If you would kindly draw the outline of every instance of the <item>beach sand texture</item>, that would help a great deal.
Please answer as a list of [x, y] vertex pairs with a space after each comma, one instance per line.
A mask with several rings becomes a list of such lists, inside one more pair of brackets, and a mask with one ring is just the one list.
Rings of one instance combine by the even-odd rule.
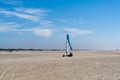
[[65, 54], [65, 51], [20, 51], [6, 52], [2, 51], [4, 52], [0, 52], [0, 80], [120, 80], [120, 51], [73, 51], [73, 57], [62, 57], [63, 54]]

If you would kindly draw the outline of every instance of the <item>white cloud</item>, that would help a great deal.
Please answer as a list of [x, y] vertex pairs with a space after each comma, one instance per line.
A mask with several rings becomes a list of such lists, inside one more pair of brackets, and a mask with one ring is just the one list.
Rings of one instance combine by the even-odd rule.
[[46, 27], [50, 27], [54, 25], [51, 21], [45, 20], [47, 21], [42, 21], [41, 20], [40, 25]]
[[21, 6], [22, 5], [22, 1], [18, 0], [0, 0], [1, 1], [6, 4], [14, 5], [18, 5]]
[[19, 18], [30, 20], [35, 22], [40, 21], [41, 21], [41, 19], [45, 16], [45, 12], [44, 14], [45, 10], [41, 9], [32, 9], [28, 8], [30, 9], [26, 8], [18, 8], [13, 11], [6, 10], [1, 8], [0, 11], [1, 14], [9, 16], [15, 16]]
[[75, 24], [75, 25], [78, 24], [76, 25], [86, 24], [86, 22], [84, 20], [80, 19], [66, 19], [62, 18], [64, 19], [58, 19], [58, 21], [64, 23]]
[[93, 32], [89, 30], [84, 30], [72, 28], [64, 28], [64, 30], [73, 35], [82, 35], [91, 34]]
[[32, 21], [36, 21], [35, 22], [40, 20], [41, 19], [37, 16], [33, 15], [29, 15], [20, 13], [15, 12], [11, 12], [8, 14], [16, 16], [20, 18], [27, 19]]
[[50, 29], [45, 29], [35, 28], [31, 28], [33, 29], [28, 29], [30, 30], [35, 33], [35, 34], [39, 36], [48, 37], [48, 38], [51, 37], [54, 30]]
[[36, 35], [42, 37], [47, 37], [47, 38], [51, 37], [54, 31], [57, 31], [53, 29], [45, 28], [36, 27], [34, 28], [30, 28], [18, 30], [15, 31], [18, 31], [22, 33], [23, 32], [32, 32]]
[[10, 31], [14, 30], [20, 26], [20, 25], [17, 24], [13, 22], [9, 22], [5, 23], [4, 22], [0, 22], [0, 32], [3, 32]]
[[48, 11], [47, 10], [41, 9], [28, 8], [15, 8], [15, 11], [24, 13], [36, 15], [44, 15], [46, 14], [42, 14]]
[[47, 38], [51, 37], [53, 33], [55, 30], [47, 28], [41, 28], [37, 27], [33, 28], [19, 29], [19, 26], [21, 26], [13, 22], [8, 22], [6, 23], [0, 22], [0, 32], [15, 32], [21, 35], [23, 35], [25, 31], [26, 32], [31, 32], [38, 36], [42, 37], [46, 37]]

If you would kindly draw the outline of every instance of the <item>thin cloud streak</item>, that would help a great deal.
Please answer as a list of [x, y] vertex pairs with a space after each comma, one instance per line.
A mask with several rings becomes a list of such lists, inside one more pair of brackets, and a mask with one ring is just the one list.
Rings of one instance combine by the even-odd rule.
[[13, 5], [18, 5], [20, 6], [24, 3], [22, 1], [18, 0], [0, 0], [1, 1], [6, 4]]
[[52, 27], [54, 24], [53, 25], [52, 21], [46, 20], [44, 22], [44, 20], [40, 22], [40, 25], [44, 27]]
[[79, 25], [86, 24], [86, 22], [84, 20], [80, 19], [66, 19], [62, 18], [64, 19], [58, 19], [59, 22], [66, 23], [78, 24]]
[[54, 30], [52, 29], [47, 29], [35, 28], [31, 28], [33, 29], [28, 29], [31, 31], [35, 33], [36, 35], [49, 38], [50, 37], [51, 37]]
[[24, 32], [31, 32], [38, 36], [43, 37], [44, 37], [48, 38], [52, 36], [52, 35], [55, 30], [51, 29], [43, 28], [35, 28], [21, 29], [17, 29], [10, 27], [12, 28], [4, 27], [6, 28], [0, 27], [0, 32], [15, 32], [19, 33], [24, 34]]
[[63, 30], [63, 31], [68, 33], [72, 35], [72, 36], [85, 35], [93, 33], [93, 31], [88, 30], [84, 30], [73, 28], [60, 28], [56, 29], [52, 28], [47, 27], [49, 28], [45, 27], [47, 28], [43, 27], [44, 28], [38, 27], [28, 28], [24, 29], [26, 28], [22, 29], [19, 29], [19, 26], [21, 26], [13, 22], [3, 23], [1, 22], [2, 25], [0, 25], [0, 32], [13, 32], [11, 31], [15, 32], [19, 33], [19, 32], [24, 34], [24, 32], [31, 32], [38, 36], [43, 37], [49, 38], [50, 37], [55, 33], [53, 32], [59, 32], [59, 30]]
[[19, 27], [21, 26], [19, 25], [14, 22], [10, 22], [4, 23], [5, 22], [0, 22], [0, 32], [5, 32], [9, 31], [14, 30]]
[[[16, 11], [12, 11], [6, 10], [1, 8], [0, 11], [1, 14], [8, 16], [15, 16], [19, 18], [25, 19], [35, 22], [41, 21], [42, 17], [46, 16], [45, 15], [45, 13], [43, 12], [46, 12], [40, 9], [27, 9], [23, 8], [25, 9], [21, 8], [14, 10]], [[35, 13], [32, 12], [37, 12]], [[30, 11], [31, 11], [31, 12], [30, 13]]]
[[15, 32], [19, 33], [24, 34], [24, 32], [31, 32], [38, 36], [42, 37], [46, 37], [47, 38], [51, 37], [53, 33], [55, 30], [54, 29], [44, 28], [37, 27], [33, 28], [22, 29], [18, 29], [19, 26], [21, 26], [13, 22], [8, 22], [10, 23], [1, 23], [0, 28], [0, 32]]
[[46, 11], [48, 10], [40, 9], [28, 8], [22, 8], [24, 7], [20, 8], [15, 8], [15, 11], [24, 13], [36, 15], [46, 15], [42, 13], [48, 12]]
[[92, 31], [88, 30], [84, 30], [73, 28], [64, 28], [64, 30], [71, 34], [76, 35], [84, 35], [94, 33]]
[[23, 4], [20, 0], [0, 0], [1, 1], [6, 4], [15, 5], [19, 5], [19, 6]]

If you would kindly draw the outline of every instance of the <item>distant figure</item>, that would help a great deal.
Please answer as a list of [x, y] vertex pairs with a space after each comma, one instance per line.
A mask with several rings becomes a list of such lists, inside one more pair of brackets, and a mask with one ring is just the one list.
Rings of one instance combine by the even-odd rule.
[[72, 57], [73, 55], [71, 51], [72, 51], [72, 47], [70, 43], [69, 34], [67, 34], [66, 37], [66, 55], [63, 55], [63, 57]]

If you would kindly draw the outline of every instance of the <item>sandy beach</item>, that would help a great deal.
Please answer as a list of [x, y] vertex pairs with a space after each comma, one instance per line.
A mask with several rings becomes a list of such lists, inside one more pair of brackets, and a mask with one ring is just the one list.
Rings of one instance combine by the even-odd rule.
[[120, 51], [73, 51], [73, 55], [75, 56], [68, 58], [70, 57], [62, 57], [63, 53], [64, 54], [66, 53], [63, 51], [20, 51], [6, 52], [2, 51], [4, 52], [0, 52], [0, 80], [120, 80]]

